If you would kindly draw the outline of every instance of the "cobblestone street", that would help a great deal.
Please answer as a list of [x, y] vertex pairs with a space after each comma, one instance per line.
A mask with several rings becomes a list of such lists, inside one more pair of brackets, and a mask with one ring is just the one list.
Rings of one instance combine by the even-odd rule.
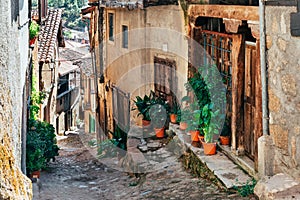
[[219, 188], [208, 180], [195, 177], [183, 168], [181, 162], [163, 147], [155, 152], [159, 154], [164, 154], [165, 159], [152, 171], [137, 177], [124, 172], [107, 167], [92, 155], [94, 154], [96, 149], [91, 150], [84, 145], [88, 141], [92, 139], [90, 135], [85, 134], [77, 135], [70, 134], [68, 137], [64, 137], [58, 141], [60, 148], [60, 153], [55, 162], [51, 162], [48, 170], [42, 172], [39, 182], [34, 184], [34, 200], [83, 200], [123, 199], [244, 199], [235, 193], [228, 193]]

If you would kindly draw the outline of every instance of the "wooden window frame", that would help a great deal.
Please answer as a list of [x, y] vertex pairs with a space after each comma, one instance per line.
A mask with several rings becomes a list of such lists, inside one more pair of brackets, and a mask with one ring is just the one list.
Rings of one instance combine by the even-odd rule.
[[115, 40], [115, 14], [110, 12], [108, 14], [108, 40], [112, 42], [116, 41]]

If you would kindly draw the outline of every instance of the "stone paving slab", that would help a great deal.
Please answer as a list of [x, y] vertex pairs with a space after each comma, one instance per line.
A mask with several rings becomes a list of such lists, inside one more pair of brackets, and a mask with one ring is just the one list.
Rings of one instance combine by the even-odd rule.
[[210, 156], [204, 155], [204, 152], [202, 148], [194, 147], [191, 142], [190, 136], [188, 136], [185, 132], [180, 130], [178, 125], [174, 124], [170, 124], [169, 129], [176, 133], [178, 137], [180, 142], [183, 144], [195, 154], [199, 160], [207, 166], [209, 170], [213, 172], [216, 177], [224, 184], [226, 188], [230, 189], [234, 186], [240, 186], [248, 183], [247, 182], [247, 181], [251, 182], [252, 178], [252, 177], [244, 172], [243, 170], [239, 168], [239, 166], [234, 163], [227, 156], [221, 152], [217, 151], [217, 154], [215, 155]]

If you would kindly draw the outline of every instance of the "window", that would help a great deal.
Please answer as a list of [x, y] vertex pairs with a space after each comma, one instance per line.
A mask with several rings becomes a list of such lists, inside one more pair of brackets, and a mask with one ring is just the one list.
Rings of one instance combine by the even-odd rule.
[[122, 28], [122, 47], [124, 48], [128, 48], [128, 26], [123, 25]]
[[113, 13], [109, 13], [108, 16], [109, 31], [109, 39], [110, 41], [114, 41], [114, 15]]

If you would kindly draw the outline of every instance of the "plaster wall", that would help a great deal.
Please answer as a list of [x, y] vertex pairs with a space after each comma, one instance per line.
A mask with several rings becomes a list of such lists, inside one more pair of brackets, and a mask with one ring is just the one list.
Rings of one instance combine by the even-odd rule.
[[[129, 11], [126, 9], [106, 9], [105, 46], [105, 60], [106, 66], [105, 70], [106, 84], [110, 86], [117, 86], [123, 91], [131, 94], [132, 101], [137, 95], [142, 96], [148, 94], [154, 89], [154, 56], [176, 60], [177, 75], [180, 76], [178, 84], [178, 100], [184, 95], [184, 83], [186, 82], [187, 72], [188, 42], [185, 37], [184, 20], [183, 13], [179, 5], [170, 5], [168, 6], [157, 6], [149, 7], [143, 10], [139, 9]], [[112, 111], [112, 95], [111, 91], [106, 92], [108, 115], [108, 125], [110, 130], [113, 129], [112, 124], [113, 120]], [[108, 40], [108, 13], [114, 14], [114, 41]], [[122, 46], [123, 39], [122, 30], [123, 25], [128, 26], [128, 49]], [[132, 117], [136, 117], [136, 113], [132, 113]]]
[[[28, 13], [27, 1], [18, 1], [0, 0], [1, 7], [0, 10], [0, 45], [0, 68], [1, 66], [0, 75], [0, 181], [1, 185], [0, 190], [0, 199], [7, 199], [26, 200], [32, 198], [31, 181], [20, 171], [21, 161], [21, 151], [22, 103], [23, 90], [25, 82], [26, 73], [26, 68], [28, 65], [28, 24], [19, 24], [18, 17], [20, 13]], [[20, 45], [24, 45], [22, 51]]]
[[267, 45], [268, 86], [269, 100], [269, 110], [270, 134], [272, 137], [275, 144], [275, 160], [274, 173], [284, 172], [291, 175], [296, 178], [300, 179], [300, 103], [300, 89], [299, 85], [300, 81], [300, 76], [299, 72], [300, 66], [300, 38], [291, 36], [290, 29], [290, 13], [296, 12], [296, 7], [278, 7], [266, 6], [266, 23]]

